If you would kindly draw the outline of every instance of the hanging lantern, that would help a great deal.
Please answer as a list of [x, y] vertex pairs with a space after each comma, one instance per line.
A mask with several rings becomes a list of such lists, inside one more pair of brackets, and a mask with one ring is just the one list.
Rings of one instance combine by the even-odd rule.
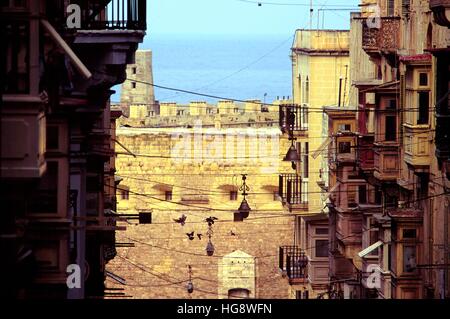
[[215, 250], [214, 246], [210, 240], [209, 240], [207, 244], [206, 249], [207, 256], [213, 256]]
[[288, 151], [286, 155], [283, 160], [284, 161], [291, 162], [296, 163], [294, 162], [298, 162], [301, 160], [296, 148], [294, 144], [294, 138], [290, 139], [292, 140], [291, 146]]
[[246, 199], [244, 198], [238, 210], [239, 213], [243, 219], [248, 218], [249, 214], [249, 213], [251, 210], [248, 203]]
[[186, 287], [188, 293], [191, 294], [192, 294], [194, 290], [194, 286], [192, 282], [192, 269], [191, 265], [188, 265], [188, 271], [189, 279], [188, 283]]
[[194, 290], [194, 286], [192, 282], [190, 281], [189, 281], [186, 288], [187, 288], [187, 292], [190, 294], [192, 294]]
[[243, 219], [248, 218], [251, 209], [246, 199], [247, 193], [250, 189], [247, 185], [246, 182], [247, 177], [244, 173], [242, 176], [243, 185], [238, 190], [242, 191], [243, 199], [240, 205], [240, 206], [235, 214], [235, 221], [243, 221]]

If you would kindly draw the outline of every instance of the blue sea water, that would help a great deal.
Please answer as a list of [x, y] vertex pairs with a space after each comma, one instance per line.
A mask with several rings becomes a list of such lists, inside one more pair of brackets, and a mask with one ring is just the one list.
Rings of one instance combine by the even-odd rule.
[[[149, 32], [139, 49], [151, 49], [153, 53], [153, 68], [154, 84], [212, 95], [242, 100], [251, 99], [258, 99], [270, 102], [280, 96], [292, 96], [290, 48], [293, 40], [293, 33], [280, 36], [244, 35], [182, 35], [166, 34], [154, 35]], [[176, 92], [155, 88], [156, 99], [163, 102], [169, 102], [187, 103], [191, 101], [207, 101], [214, 104], [217, 99]], [[113, 101], [119, 101], [119, 92], [113, 97]]]

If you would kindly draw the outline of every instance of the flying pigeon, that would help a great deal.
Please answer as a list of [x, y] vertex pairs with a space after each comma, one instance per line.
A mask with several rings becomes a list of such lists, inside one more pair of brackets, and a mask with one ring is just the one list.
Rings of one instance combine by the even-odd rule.
[[187, 218], [187, 216], [183, 214], [180, 218], [176, 219], [172, 219], [174, 220], [174, 222], [181, 224], [181, 226], [184, 226]]
[[202, 239], [203, 235], [201, 234], [197, 234], [197, 236], [199, 239], [200, 241]]
[[230, 234], [232, 236], [236, 236], [236, 235], [231, 229]]
[[194, 240], [194, 234], [195, 234], [193, 230], [191, 233], [186, 233], [187, 237], [188, 235], [189, 240], [192, 240], [190, 241]]

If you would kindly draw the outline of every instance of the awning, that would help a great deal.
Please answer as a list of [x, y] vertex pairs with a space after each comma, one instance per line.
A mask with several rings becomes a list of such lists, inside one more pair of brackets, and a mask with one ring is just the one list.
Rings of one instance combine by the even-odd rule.
[[319, 147], [317, 150], [312, 153], [312, 158], [315, 159], [322, 153], [326, 150], [327, 150], [329, 145], [332, 143], [332, 140], [329, 136]]
[[383, 245], [383, 242], [381, 241], [377, 241], [377, 242], [371, 245], [365, 249], [359, 252], [358, 255], [358, 256], [362, 258], [370, 253], [379, 247]]

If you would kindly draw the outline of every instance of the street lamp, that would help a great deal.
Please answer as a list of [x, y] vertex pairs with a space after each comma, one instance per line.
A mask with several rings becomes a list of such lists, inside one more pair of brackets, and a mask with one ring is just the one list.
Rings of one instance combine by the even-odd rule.
[[194, 290], [194, 286], [192, 282], [192, 269], [191, 265], [188, 265], [188, 269], [189, 279], [188, 283], [186, 287], [188, 293], [191, 294], [192, 294]]
[[294, 142], [296, 139], [297, 138], [291, 137], [288, 139], [291, 140], [291, 146], [288, 151], [286, 155], [283, 160], [284, 161], [291, 162], [295, 163], [300, 161], [300, 157], [294, 144]]
[[238, 189], [243, 192], [242, 193], [243, 197], [244, 197], [237, 212], [238, 216], [235, 217], [235, 220], [244, 221], [242, 220], [248, 218], [251, 209], [246, 199], [247, 193], [250, 189], [247, 185], [246, 183], [247, 175], [243, 173], [242, 178], [243, 183], [242, 186]]
[[212, 225], [214, 224], [214, 220], [210, 219], [207, 219], [208, 225], [207, 235], [208, 237], [208, 241], [205, 251], [206, 249], [207, 256], [213, 256], [215, 249], [213, 244], [211, 240], [211, 238], [213, 234]]

